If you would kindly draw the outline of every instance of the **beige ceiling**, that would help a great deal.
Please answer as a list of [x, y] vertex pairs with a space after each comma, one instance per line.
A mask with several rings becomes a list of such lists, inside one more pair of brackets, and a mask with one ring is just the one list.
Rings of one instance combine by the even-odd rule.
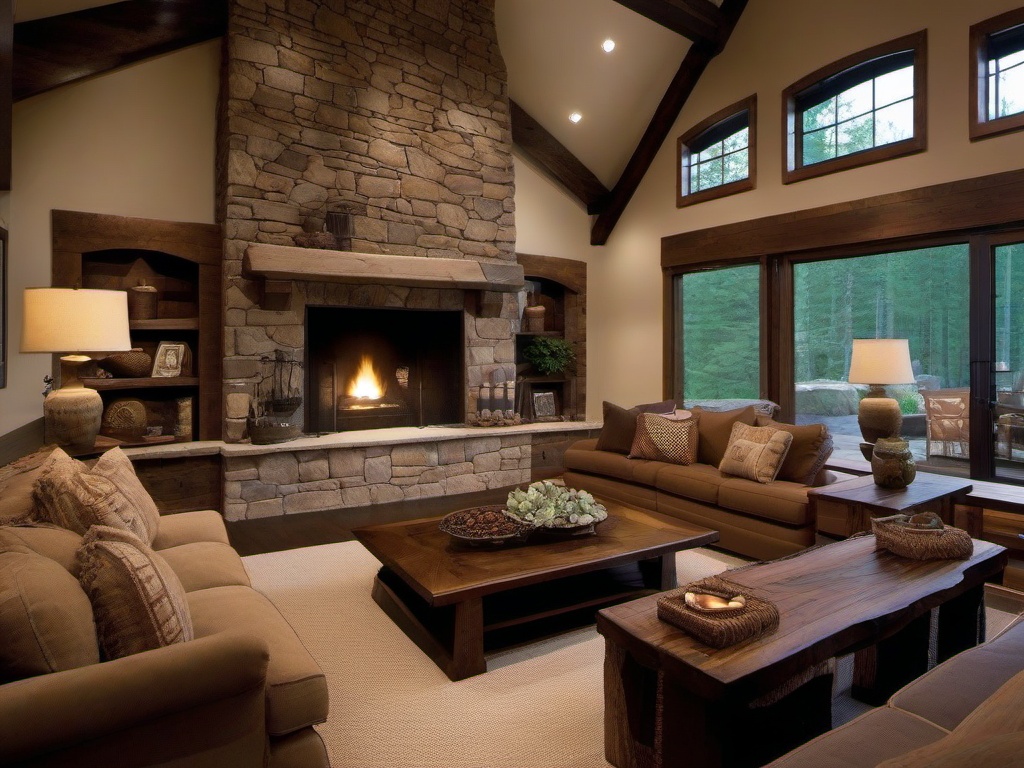
[[[496, 23], [500, 47], [508, 69], [510, 97], [590, 169], [607, 187], [614, 186], [688, 49], [690, 41], [611, 0], [496, 0]], [[600, 44], [609, 37], [616, 41], [616, 49], [607, 55]], [[569, 113], [579, 111], [584, 120], [574, 125], [568, 121]]]

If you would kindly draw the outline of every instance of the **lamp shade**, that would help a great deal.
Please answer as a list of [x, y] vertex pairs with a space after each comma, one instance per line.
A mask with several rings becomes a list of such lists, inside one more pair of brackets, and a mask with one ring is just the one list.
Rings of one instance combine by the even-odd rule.
[[21, 346], [21, 352], [75, 353], [127, 351], [131, 349], [126, 291], [61, 288], [30, 288], [24, 290], [24, 309]]
[[868, 384], [887, 385], [912, 383], [916, 380], [912, 369], [908, 339], [854, 339], [848, 381], [857, 384]]

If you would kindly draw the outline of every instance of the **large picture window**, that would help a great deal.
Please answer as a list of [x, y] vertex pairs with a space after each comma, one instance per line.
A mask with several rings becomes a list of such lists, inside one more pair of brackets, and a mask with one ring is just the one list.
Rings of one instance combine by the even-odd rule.
[[678, 141], [677, 207], [683, 206], [744, 191], [754, 187], [756, 171], [755, 155], [756, 137], [756, 97], [751, 96], [716, 113], [683, 134]]
[[925, 33], [921, 32], [856, 54], [815, 72], [786, 89], [783, 95], [787, 145], [785, 155], [784, 179], [786, 183], [921, 151], [926, 147], [925, 111]]
[[1024, 7], [971, 26], [970, 38], [972, 67], [970, 94], [970, 127], [972, 140], [1024, 129]]

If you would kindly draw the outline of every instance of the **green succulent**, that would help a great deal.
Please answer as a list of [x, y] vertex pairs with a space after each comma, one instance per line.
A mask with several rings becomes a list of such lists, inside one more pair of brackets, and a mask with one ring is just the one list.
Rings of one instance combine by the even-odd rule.
[[581, 526], [602, 521], [607, 518], [607, 509], [588, 492], [564, 487], [545, 480], [531, 484], [527, 489], [516, 489], [510, 492], [506, 504], [506, 514], [518, 520], [538, 527], [557, 528]]

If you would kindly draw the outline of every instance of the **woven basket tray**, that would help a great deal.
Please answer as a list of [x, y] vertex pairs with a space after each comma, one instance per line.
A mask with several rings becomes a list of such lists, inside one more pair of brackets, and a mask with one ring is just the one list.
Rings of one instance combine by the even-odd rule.
[[[778, 628], [780, 614], [774, 604], [751, 595], [741, 587], [720, 577], [712, 576], [666, 593], [657, 603], [658, 618], [685, 631], [707, 645], [721, 649], [749, 639], [769, 634]], [[686, 605], [684, 598], [685, 592], [700, 592], [726, 598], [743, 595], [746, 600], [746, 607], [740, 611], [732, 610], [718, 614], [697, 611]]]
[[908, 515], [895, 515], [888, 517], [872, 519], [872, 530], [876, 537], [877, 548], [887, 550], [898, 556], [916, 560], [951, 559], [969, 559], [973, 552], [973, 540], [965, 530], [946, 525], [936, 529], [910, 527]]

